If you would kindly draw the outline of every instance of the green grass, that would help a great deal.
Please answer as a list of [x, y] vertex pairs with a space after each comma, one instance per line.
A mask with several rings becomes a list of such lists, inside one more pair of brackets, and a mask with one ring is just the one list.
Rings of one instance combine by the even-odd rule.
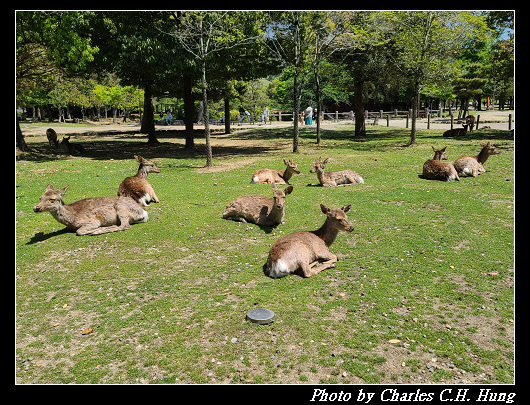
[[[313, 130], [302, 130], [299, 155], [290, 153], [291, 134], [278, 135], [276, 129], [260, 129], [213, 138], [215, 169], [204, 170], [203, 140], [197, 139], [198, 153], [188, 155], [183, 149], [183, 139], [161, 138], [162, 144], [152, 149], [135, 137], [90, 137], [88, 157], [51, 156], [45, 137], [26, 138], [32, 150], [16, 167], [16, 246], [17, 380], [22, 383], [315, 383], [474, 382], [513, 383], [514, 379], [514, 210], [514, 141], [496, 137], [496, 131], [476, 131], [467, 139], [443, 139], [440, 131], [419, 131], [418, 146], [406, 149], [408, 133], [401, 129], [369, 128], [367, 138], [354, 139], [349, 125], [323, 131], [323, 146], [315, 147]], [[136, 172], [135, 152], [153, 160], [161, 169], [161, 174], [150, 174], [149, 180], [162, 202], [148, 206], [149, 222], [133, 225], [131, 230], [90, 237], [68, 233], [48, 214], [35, 214], [32, 210], [48, 182], [57, 187], [71, 184], [63, 200], [67, 203], [91, 196], [115, 195], [121, 179]], [[353, 204], [348, 214], [356, 231], [340, 235], [330, 250], [340, 258], [337, 266], [308, 279], [292, 276], [276, 280], [265, 277], [262, 268], [271, 245], [278, 237], [295, 231], [316, 229], [324, 222], [319, 203], [335, 207]], [[237, 196], [248, 194], [272, 195], [267, 185], [249, 185], [252, 172], [262, 167], [281, 168], [281, 158], [293, 157], [303, 174], [291, 178], [294, 190], [286, 202], [286, 223], [273, 229], [221, 220], [224, 206]], [[486, 161], [486, 174], [449, 183], [420, 179], [423, 162], [432, 156], [431, 145], [446, 146], [449, 159], [479, 153], [478, 140], [491, 140], [503, 153]], [[310, 187], [318, 181], [308, 170], [319, 156], [332, 158], [326, 170], [353, 169], [364, 175], [365, 185], [332, 188]], [[267, 327], [245, 322], [246, 311], [263, 306], [276, 312], [276, 321]], [[80, 333], [91, 326], [92, 334]], [[401, 343], [388, 343], [397, 337]]]

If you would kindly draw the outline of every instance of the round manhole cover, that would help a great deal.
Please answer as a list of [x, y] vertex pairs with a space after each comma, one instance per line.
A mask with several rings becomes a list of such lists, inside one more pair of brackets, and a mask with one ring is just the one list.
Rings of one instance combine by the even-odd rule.
[[248, 311], [246, 317], [246, 319], [252, 322], [262, 324], [268, 324], [273, 322], [274, 318], [274, 312], [268, 309], [262, 308], [257, 308]]

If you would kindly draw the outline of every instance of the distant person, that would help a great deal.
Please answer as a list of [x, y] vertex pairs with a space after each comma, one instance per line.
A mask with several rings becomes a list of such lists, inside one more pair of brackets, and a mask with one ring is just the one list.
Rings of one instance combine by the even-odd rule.
[[266, 123], [269, 118], [269, 111], [267, 106], [265, 106], [265, 107], [262, 114], [259, 122], [264, 122], [266, 125]]
[[171, 115], [171, 110], [167, 110], [166, 113], [166, 125], [171, 125], [173, 118], [172, 113]]
[[313, 110], [311, 106], [309, 106], [304, 110], [305, 125], [312, 125], [312, 122]]

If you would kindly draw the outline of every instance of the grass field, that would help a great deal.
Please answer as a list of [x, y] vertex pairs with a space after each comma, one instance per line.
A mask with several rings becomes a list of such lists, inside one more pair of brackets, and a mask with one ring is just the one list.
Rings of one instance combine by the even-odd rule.
[[[80, 136], [70, 141], [84, 143], [87, 157], [67, 157], [49, 148], [45, 137], [25, 138], [31, 149], [16, 165], [16, 378], [22, 383], [514, 383], [514, 142], [491, 130], [475, 131], [465, 139], [443, 139], [440, 131], [418, 131], [418, 146], [405, 148], [409, 133], [401, 129], [369, 128], [366, 139], [352, 138], [353, 126], [339, 126], [324, 130], [322, 147], [315, 146], [313, 129], [302, 129], [299, 155], [292, 155], [290, 130], [260, 129], [213, 137], [214, 169], [205, 169], [204, 139], [196, 139], [198, 152], [190, 156], [183, 149], [184, 139], [163, 135], [160, 146], [150, 148], [140, 136]], [[71, 184], [63, 200], [67, 203], [93, 196], [115, 195], [120, 181], [138, 170], [132, 154], [139, 154], [154, 161], [162, 171], [148, 178], [161, 201], [148, 207], [149, 221], [124, 232], [79, 237], [67, 231], [47, 213], [35, 214], [32, 210], [49, 182], [58, 188]], [[295, 231], [318, 229], [325, 219], [318, 204], [337, 208], [352, 203], [349, 217], [356, 230], [340, 234], [330, 250], [340, 258], [337, 266], [306, 280], [296, 275], [274, 280], [262, 274], [270, 247], [278, 237]], [[220, 219], [225, 205], [237, 196], [248, 194], [272, 195], [269, 185], [249, 185], [252, 172], [263, 167], [283, 169], [282, 158], [293, 158], [302, 172], [290, 179], [295, 191], [286, 198], [286, 223], [272, 229]], [[448, 183], [421, 179], [423, 162], [433, 156], [431, 145], [446, 148], [450, 160], [480, 152], [479, 140], [491, 140], [502, 153], [487, 160], [485, 175]], [[332, 158], [325, 170], [353, 169], [363, 175], [366, 184], [350, 187], [322, 188], [309, 170], [319, 156]], [[275, 322], [265, 327], [245, 321], [246, 311], [263, 306], [276, 312]]]

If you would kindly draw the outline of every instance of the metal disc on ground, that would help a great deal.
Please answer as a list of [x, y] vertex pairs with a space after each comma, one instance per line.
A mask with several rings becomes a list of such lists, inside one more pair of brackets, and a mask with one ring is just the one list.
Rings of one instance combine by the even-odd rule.
[[274, 318], [274, 312], [268, 309], [262, 308], [257, 308], [248, 311], [246, 317], [246, 319], [252, 322], [260, 324], [268, 324], [273, 322]]

